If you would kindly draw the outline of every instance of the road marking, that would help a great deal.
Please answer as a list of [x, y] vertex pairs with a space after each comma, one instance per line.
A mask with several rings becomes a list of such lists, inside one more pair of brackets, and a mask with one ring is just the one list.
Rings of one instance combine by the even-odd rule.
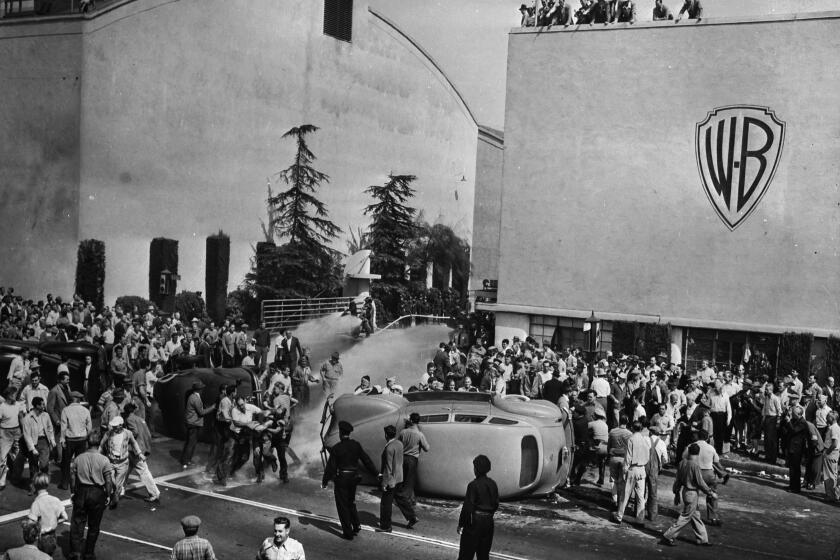
[[[167, 481], [184, 477], [199, 474], [205, 470], [201, 467], [197, 467], [189, 470], [180, 471], [161, 476], [154, 479], [156, 483], [164, 483]], [[26, 517], [30, 509], [26, 509], [0, 516], [0, 525], [2, 525]], [[141, 482], [136, 482], [126, 486], [126, 490], [133, 490], [144, 486]], [[71, 499], [65, 499], [60, 503], [65, 508], [71, 506]], [[133, 480], [137, 476], [132, 476]]]
[[[100, 530], [100, 534], [102, 534], [117, 538], [123, 540], [152, 547], [171, 552], [174, 548], [155, 543], [111, 532], [103, 530]], [[61, 524], [69, 526], [71, 524], [68, 522], [64, 522]]]
[[732, 549], [759, 555], [783, 559], [786, 560], [797, 560], [798, 557], [794, 557], [783, 555], [778, 554], [770, 552], [757, 550], [753, 549], [744, 548], [724, 543], [721, 543], [720, 546]]
[[[305, 518], [328, 522], [334, 525], [340, 526], [339, 519], [327, 516], [273, 505], [210, 491], [198, 489], [169, 482], [162, 482], [161, 486], [179, 490], [186, 492], [258, 508], [287, 514], [300, 518]], [[386, 535], [413, 541], [435, 545], [441, 547], [455, 550], [459, 550], [459, 545], [452, 542], [399, 531], [394, 531]], [[528, 560], [525, 558], [491, 551], [490, 556], [504, 560]], [[362, 530], [377, 533], [376, 528], [362, 524]]]

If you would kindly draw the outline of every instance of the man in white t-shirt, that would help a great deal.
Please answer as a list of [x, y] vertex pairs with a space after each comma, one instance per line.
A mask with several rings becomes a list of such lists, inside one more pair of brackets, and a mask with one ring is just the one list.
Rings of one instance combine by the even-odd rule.
[[296, 560], [305, 560], [305, 554], [302, 544], [289, 536], [290, 528], [291, 524], [289, 518], [280, 516], [274, 519], [274, 536], [266, 538], [261, 545], [257, 555], [257, 560], [273, 560], [277, 559]]

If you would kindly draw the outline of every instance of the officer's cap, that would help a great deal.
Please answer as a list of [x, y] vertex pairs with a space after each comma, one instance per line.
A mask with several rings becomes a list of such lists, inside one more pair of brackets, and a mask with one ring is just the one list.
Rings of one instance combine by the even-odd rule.
[[339, 424], [339, 432], [342, 434], [348, 434], [352, 433], [353, 429], [353, 425], [348, 422], [344, 421], [340, 421]]

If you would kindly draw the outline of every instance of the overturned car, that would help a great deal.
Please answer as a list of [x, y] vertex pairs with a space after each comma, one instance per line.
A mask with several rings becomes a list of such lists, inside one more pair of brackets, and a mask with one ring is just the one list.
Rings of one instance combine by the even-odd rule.
[[446, 497], [461, 497], [473, 477], [472, 460], [478, 454], [488, 455], [493, 465], [491, 475], [498, 484], [500, 498], [511, 498], [548, 494], [566, 481], [571, 467], [572, 428], [568, 414], [550, 402], [498, 397], [485, 393], [453, 392], [411, 392], [404, 395], [341, 396], [325, 409], [322, 437], [325, 449], [339, 442], [338, 421], [349, 421], [354, 427], [353, 438], [359, 441], [377, 466], [384, 443], [383, 427], [393, 425], [402, 430], [410, 414], [416, 412], [421, 417], [420, 428], [428, 440], [431, 450], [421, 455], [418, 470], [417, 490], [423, 494]]

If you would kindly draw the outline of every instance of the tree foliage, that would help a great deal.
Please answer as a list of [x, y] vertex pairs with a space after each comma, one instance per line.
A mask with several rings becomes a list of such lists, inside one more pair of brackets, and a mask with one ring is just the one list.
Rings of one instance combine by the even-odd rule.
[[285, 240], [292, 245], [312, 249], [325, 250], [330, 242], [334, 240], [341, 231], [339, 227], [329, 220], [326, 205], [314, 195], [322, 183], [329, 183], [329, 176], [315, 169], [312, 165], [316, 159], [306, 142], [306, 137], [319, 129], [315, 125], [306, 124], [291, 129], [283, 135], [284, 139], [293, 138], [297, 146], [295, 157], [291, 165], [278, 173], [279, 178], [290, 188], [268, 198], [269, 216], [273, 217], [272, 227], [279, 240]]
[[207, 317], [205, 304], [204, 300], [199, 292], [187, 291], [180, 291], [174, 298], [175, 311], [180, 312], [181, 321], [188, 323], [194, 318], [203, 320]]
[[280, 297], [320, 297], [336, 295], [340, 289], [339, 254], [328, 246], [342, 230], [329, 220], [327, 206], [315, 196], [321, 185], [329, 182], [330, 177], [314, 168], [315, 156], [307, 144], [306, 138], [319, 129], [315, 125], [306, 124], [291, 129], [283, 135], [283, 139], [293, 139], [297, 145], [293, 163], [275, 176], [289, 188], [275, 194], [268, 188], [268, 225], [262, 223], [265, 242], [258, 243], [251, 272], [246, 277], [245, 288], [257, 300]]
[[414, 221], [416, 209], [406, 204], [416, 194], [410, 184], [417, 179], [414, 175], [396, 175], [390, 174], [385, 185], [372, 185], [363, 192], [372, 196], [376, 202], [365, 207], [365, 215], [372, 216], [369, 244], [372, 251], [371, 272], [382, 276], [382, 282], [386, 284], [401, 285], [406, 284], [407, 249], [414, 236], [416, 229]]
[[417, 221], [415, 230], [416, 234], [409, 248], [409, 261], [412, 280], [425, 278], [428, 264], [432, 263], [434, 270], [432, 286], [442, 289], [448, 286], [448, 273], [452, 271], [452, 288], [459, 292], [465, 292], [467, 288], [470, 268], [470, 247], [468, 242], [456, 234], [449, 226], [442, 224], [431, 225], [421, 219]]

